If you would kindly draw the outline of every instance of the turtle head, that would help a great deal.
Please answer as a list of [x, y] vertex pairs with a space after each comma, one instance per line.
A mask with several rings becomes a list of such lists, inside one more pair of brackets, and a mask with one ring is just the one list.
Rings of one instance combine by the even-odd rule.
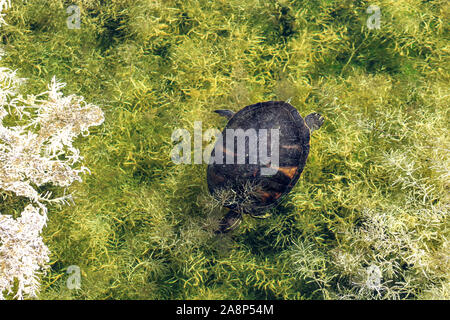
[[321, 127], [324, 121], [324, 117], [319, 114], [314, 112], [306, 116], [304, 120], [311, 133]]

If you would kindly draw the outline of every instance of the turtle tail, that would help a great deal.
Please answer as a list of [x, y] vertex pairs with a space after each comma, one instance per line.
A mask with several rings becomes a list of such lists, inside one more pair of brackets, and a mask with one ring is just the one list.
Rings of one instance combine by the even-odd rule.
[[230, 210], [229, 211], [220, 222], [218, 230], [215, 231], [216, 234], [222, 234], [227, 233], [237, 228], [240, 224], [242, 220], [242, 214], [236, 211]]

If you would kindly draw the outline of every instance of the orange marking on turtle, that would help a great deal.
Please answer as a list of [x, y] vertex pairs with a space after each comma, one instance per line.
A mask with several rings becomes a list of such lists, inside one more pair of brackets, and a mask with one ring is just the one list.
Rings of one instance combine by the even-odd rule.
[[235, 156], [236, 155], [235, 152], [232, 152], [223, 147], [221, 149], [220, 147], [216, 150], [220, 153], [221, 150], [223, 155], [224, 154]]
[[298, 167], [279, 167], [278, 170], [288, 177], [292, 179], [295, 175], [297, 171]]
[[283, 145], [280, 147], [287, 149], [295, 149], [301, 151], [301, 150], [300, 146], [296, 145]]
[[213, 180], [218, 182], [222, 182], [226, 179], [222, 176], [217, 174], [212, 171], [211, 170], [210, 174]]
[[267, 202], [268, 199], [272, 197], [272, 194], [268, 192], [262, 191], [258, 193], [260, 194], [262, 198], [260, 199], [264, 202]]

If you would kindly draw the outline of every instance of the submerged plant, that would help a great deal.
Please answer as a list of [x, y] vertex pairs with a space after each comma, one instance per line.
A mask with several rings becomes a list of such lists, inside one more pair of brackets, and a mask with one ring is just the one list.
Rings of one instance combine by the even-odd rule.
[[249, 180], [244, 183], [244, 185], [238, 190], [233, 189], [233, 185], [231, 183], [228, 185], [215, 191], [211, 199], [212, 202], [220, 207], [230, 207], [234, 210], [242, 214], [250, 212], [258, 203], [258, 196], [262, 189], [262, 184], [256, 180]]
[[[75, 167], [82, 159], [78, 149], [71, 144], [79, 134], [87, 135], [89, 127], [100, 125], [104, 120], [101, 108], [84, 102], [84, 98], [74, 95], [64, 97], [60, 90], [64, 86], [53, 78], [48, 91], [35, 96], [29, 96], [25, 99], [15, 91], [19, 82], [14, 73], [4, 68], [0, 72], [0, 185], [0, 191], [4, 192], [6, 197], [25, 197], [30, 203], [17, 218], [7, 215], [0, 215], [0, 299], [4, 292], [11, 293], [17, 280], [16, 298], [35, 295], [38, 287], [37, 275], [39, 271], [45, 268], [48, 261], [48, 249], [43, 243], [40, 234], [47, 221], [47, 203], [67, 203], [70, 199], [69, 194], [54, 198], [50, 192], [39, 193], [38, 188], [50, 184], [61, 187], [68, 187], [75, 181], [81, 181], [80, 174], [88, 170], [84, 167]], [[12, 126], [5, 125], [7, 117], [14, 117], [20, 125]]]

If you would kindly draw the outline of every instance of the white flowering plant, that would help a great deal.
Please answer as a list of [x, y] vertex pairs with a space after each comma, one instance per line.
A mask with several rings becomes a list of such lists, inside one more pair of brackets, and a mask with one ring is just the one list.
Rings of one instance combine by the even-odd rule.
[[[50, 253], [42, 238], [42, 231], [47, 221], [47, 205], [53, 203], [65, 204], [70, 201], [70, 194], [54, 198], [50, 192], [39, 193], [39, 188], [48, 184], [65, 188], [69, 186], [75, 181], [81, 181], [81, 174], [89, 169], [78, 165], [82, 159], [79, 150], [71, 144], [77, 136], [89, 134], [89, 127], [100, 125], [104, 120], [103, 112], [99, 107], [85, 102], [83, 97], [75, 95], [64, 96], [60, 90], [66, 85], [58, 82], [54, 76], [46, 91], [37, 95], [29, 95], [25, 98], [19, 92], [19, 88], [26, 81], [17, 77], [15, 71], [1, 67], [0, 72], [0, 197], [0, 203], [11, 197], [24, 199], [27, 203], [24, 209], [17, 217], [0, 213], [0, 299], [12, 296], [17, 299], [36, 296], [39, 289], [39, 277], [48, 267]], [[0, 12], [9, 6], [9, 1], [1, 0], [0, 5]], [[4, 23], [3, 14], [0, 14], [0, 24]]]
[[[82, 97], [74, 95], [64, 96], [60, 91], [64, 84], [58, 82], [53, 78], [46, 92], [36, 95], [29, 95], [25, 98], [16, 91], [22, 80], [17, 78], [14, 71], [1, 67], [0, 72], [0, 191], [7, 196], [25, 197], [30, 203], [16, 220], [10, 215], [0, 215], [0, 298], [4, 297], [3, 292], [11, 293], [18, 280], [15, 297], [20, 299], [27, 295], [34, 296], [38, 288], [37, 274], [45, 268], [48, 258], [49, 251], [42, 241], [40, 234], [47, 221], [47, 203], [67, 203], [70, 199], [70, 195], [53, 198], [50, 192], [39, 194], [38, 188], [47, 184], [68, 188], [74, 181], [81, 181], [80, 174], [89, 170], [84, 167], [77, 168], [77, 164], [82, 160], [79, 150], [71, 144], [78, 135], [87, 135], [90, 127], [100, 125], [104, 120], [103, 113], [99, 107], [86, 103]], [[4, 123], [7, 117], [15, 118], [22, 124], [8, 127]]]

